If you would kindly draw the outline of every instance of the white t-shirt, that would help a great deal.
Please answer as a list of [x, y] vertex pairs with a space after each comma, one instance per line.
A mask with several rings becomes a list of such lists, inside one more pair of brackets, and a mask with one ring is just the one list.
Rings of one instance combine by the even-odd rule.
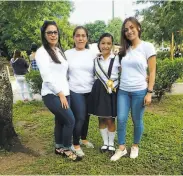
[[141, 41], [141, 42], [137, 47], [133, 49], [130, 47], [127, 51], [126, 56], [122, 58], [121, 65], [122, 71], [120, 79], [120, 84], [119, 89], [130, 92], [136, 91], [143, 90], [147, 88], [147, 83], [146, 81], [148, 64], [147, 62], [150, 57], [157, 54], [156, 53], [154, 46], [151, 43], [143, 41]]
[[86, 49], [79, 51], [74, 48], [66, 51], [65, 50], [65, 54], [69, 65], [69, 70], [68, 74], [69, 78], [69, 84], [70, 90], [76, 93], [87, 93], [91, 92], [92, 87], [94, 82], [94, 58], [97, 56], [88, 49]]
[[41, 76], [43, 80], [42, 86], [41, 95], [44, 96], [48, 94], [52, 94], [56, 95], [60, 92], [61, 92], [66, 96], [68, 96], [70, 94], [68, 81], [67, 79], [68, 63], [63, 57], [59, 51], [58, 47], [57, 49], [56, 47], [56, 53], [58, 57], [58, 58], [61, 62], [61, 64], [58, 64], [53, 61], [48, 53], [42, 45], [37, 51], [35, 57], [38, 67], [40, 71]]

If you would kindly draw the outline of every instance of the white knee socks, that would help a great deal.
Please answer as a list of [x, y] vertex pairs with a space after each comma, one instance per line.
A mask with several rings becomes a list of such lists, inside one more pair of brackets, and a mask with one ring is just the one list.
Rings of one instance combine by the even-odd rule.
[[109, 145], [108, 142], [108, 132], [107, 128], [103, 129], [100, 129], [100, 132], [105, 146], [106, 144], [108, 146]]
[[104, 129], [100, 129], [100, 131], [104, 144], [105, 145], [110, 146], [108, 145], [114, 146], [114, 142], [115, 134], [117, 132], [111, 132], [107, 130], [109, 129], [106, 128]]
[[114, 146], [114, 142], [115, 134], [117, 132], [112, 132], [108, 131], [108, 136], [109, 142], [109, 146]]

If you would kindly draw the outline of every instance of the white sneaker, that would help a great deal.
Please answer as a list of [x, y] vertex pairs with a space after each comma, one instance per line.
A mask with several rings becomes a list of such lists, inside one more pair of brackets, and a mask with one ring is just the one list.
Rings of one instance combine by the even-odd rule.
[[86, 148], [94, 148], [94, 145], [90, 142], [88, 141], [85, 145], [82, 141], [81, 139], [80, 142], [79, 140], [80, 145], [84, 145]]
[[85, 155], [81, 148], [75, 149], [73, 145], [71, 146], [71, 150], [75, 152], [77, 156], [82, 157]]
[[127, 152], [126, 147], [123, 151], [119, 149], [117, 149], [115, 153], [111, 158], [110, 160], [113, 161], [117, 161], [118, 160], [123, 156], [127, 154]]
[[131, 149], [130, 158], [137, 158], [138, 157], [139, 149], [138, 147], [133, 147], [132, 145]]

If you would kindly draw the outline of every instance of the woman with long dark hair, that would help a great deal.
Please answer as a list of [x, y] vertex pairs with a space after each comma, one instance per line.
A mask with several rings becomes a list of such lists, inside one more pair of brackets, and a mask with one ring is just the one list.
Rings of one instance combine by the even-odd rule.
[[45, 104], [50, 111], [55, 115], [55, 132], [54, 130], [55, 138], [55, 153], [66, 157], [74, 161], [78, 161], [82, 159], [74, 153], [71, 149], [71, 143], [73, 131], [75, 123], [75, 119], [73, 114], [70, 108], [70, 95], [69, 86], [67, 78], [68, 64], [62, 48], [60, 42], [60, 35], [58, 27], [54, 21], [45, 21], [41, 28], [41, 32], [42, 46], [37, 50], [36, 55], [36, 61], [41, 74], [43, 80], [41, 93]]
[[[140, 39], [142, 30], [139, 22], [133, 17], [128, 17], [124, 22], [122, 26], [121, 33], [121, 45], [122, 49], [119, 53], [119, 57], [121, 64], [121, 72], [119, 89], [117, 97], [117, 129], [119, 148], [116, 152], [111, 158], [112, 161], [115, 161], [119, 159], [123, 156], [127, 154], [125, 143], [126, 133], [126, 128], [128, 117], [129, 111], [131, 110], [132, 119], [134, 126], [134, 137], [132, 147], [131, 146], [130, 158], [134, 158], [138, 157], [139, 149], [139, 145], [143, 132], [144, 127], [143, 124], [143, 118], [145, 106], [150, 104], [152, 99], [153, 86], [155, 82], [156, 64], [156, 54], [154, 46], [150, 43], [144, 41]], [[147, 68], [149, 72], [149, 80], [148, 85], [146, 80], [147, 74]]]
[[[13, 57], [10, 62], [13, 68], [14, 75], [17, 83], [20, 88], [20, 90], [23, 102], [24, 101], [29, 101], [27, 100], [31, 99], [33, 100], [33, 96], [29, 86], [26, 80], [25, 76], [28, 71], [28, 68], [29, 66], [25, 59], [21, 56], [21, 52], [19, 50], [15, 50], [14, 53]], [[26, 93], [29, 94], [29, 99], [28, 98], [26, 95]]]

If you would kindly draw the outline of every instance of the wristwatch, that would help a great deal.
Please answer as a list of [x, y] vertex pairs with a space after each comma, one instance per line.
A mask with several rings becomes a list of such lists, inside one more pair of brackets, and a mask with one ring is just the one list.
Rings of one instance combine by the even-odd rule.
[[148, 88], [147, 92], [149, 93], [153, 93], [153, 90], [149, 90]]

